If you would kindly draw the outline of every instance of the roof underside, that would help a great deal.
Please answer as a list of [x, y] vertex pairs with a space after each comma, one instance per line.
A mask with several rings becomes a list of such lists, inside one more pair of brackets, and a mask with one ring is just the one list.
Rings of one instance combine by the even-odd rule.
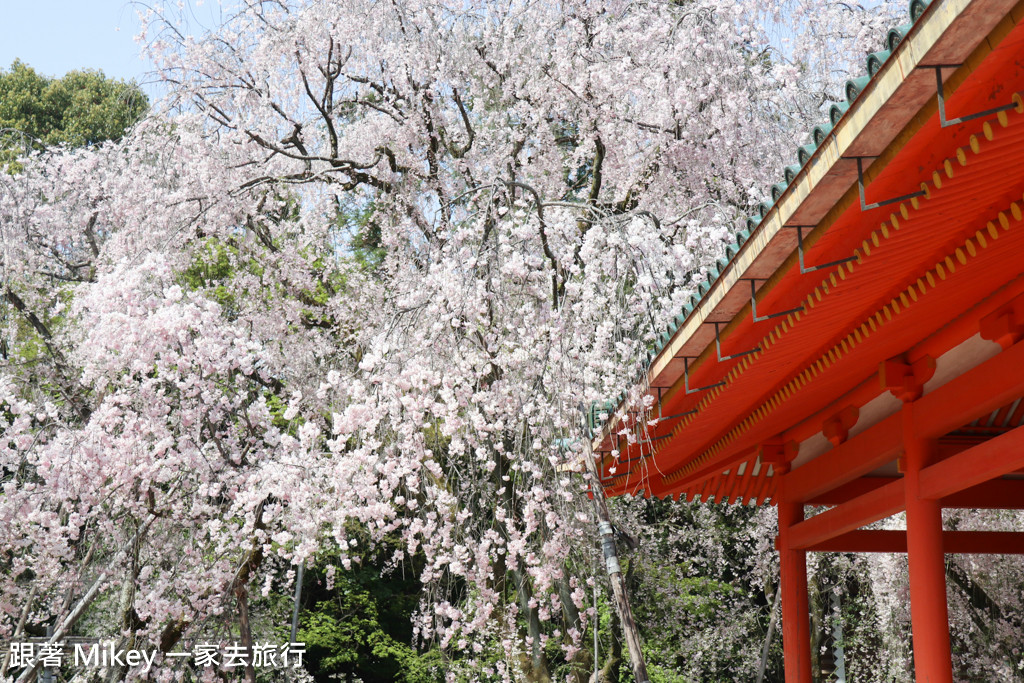
[[[811, 458], [824, 422], [850, 405], [860, 410], [856, 430], [893, 412], [878, 380], [879, 362], [902, 355], [909, 363], [928, 355], [959, 372], [985, 359], [997, 345], [977, 339], [978, 319], [1024, 293], [1024, 215], [1024, 175], [1017, 159], [1024, 148], [1024, 106], [943, 128], [938, 113], [934, 65], [965, 65], [942, 68], [947, 116], [954, 117], [1009, 104], [1024, 85], [1024, 6], [998, 0], [946, 0], [933, 3], [818, 149], [656, 357], [646, 378], [656, 407], [638, 421], [625, 402], [605, 426], [598, 444], [607, 494], [680, 495], [742, 502], [770, 500], [775, 490], [771, 467], [760, 462], [758, 448], [769, 442], [801, 444], [797, 466]], [[1020, 422], [1020, 405], [1012, 404], [949, 437], [1013, 427]], [[865, 211], [858, 197], [856, 156], [862, 158], [868, 204], [924, 190], [924, 195]], [[811, 272], [800, 271], [796, 226], [802, 226], [805, 266], [855, 259]], [[755, 284], [758, 316], [797, 309], [791, 313], [755, 322], [751, 309], [751, 278]]]

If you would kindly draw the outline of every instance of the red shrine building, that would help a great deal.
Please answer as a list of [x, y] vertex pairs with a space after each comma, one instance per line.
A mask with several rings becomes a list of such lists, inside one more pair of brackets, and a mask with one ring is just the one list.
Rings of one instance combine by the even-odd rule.
[[[833, 105], [829, 122], [820, 126], [763, 205], [662, 339], [639, 390], [623, 396], [598, 430], [594, 443], [607, 495], [631, 494], [705, 501], [778, 506], [784, 660], [786, 683], [811, 683], [811, 669], [806, 558], [807, 552], [907, 552], [914, 661], [917, 682], [953, 682], [944, 565], [946, 553], [1024, 553], [1024, 532], [945, 531], [942, 508], [1024, 509], [1024, 100], [1024, 0], [914, 0], [909, 24], [889, 31], [888, 49], [868, 57], [868, 75], [846, 83], [848, 102]], [[906, 532], [862, 529], [897, 513], [905, 513]], [[654, 399], [653, 413], [635, 413], [644, 392]]]

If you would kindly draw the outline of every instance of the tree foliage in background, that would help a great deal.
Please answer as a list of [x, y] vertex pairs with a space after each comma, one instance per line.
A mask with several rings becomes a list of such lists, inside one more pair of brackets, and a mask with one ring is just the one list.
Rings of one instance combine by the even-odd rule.
[[120, 139], [128, 129], [142, 118], [149, 106], [148, 98], [136, 84], [108, 78], [100, 70], [74, 70], [57, 79], [44, 76], [19, 60], [15, 60], [8, 70], [0, 70], [0, 161], [10, 162], [16, 156], [55, 145], [82, 146]]

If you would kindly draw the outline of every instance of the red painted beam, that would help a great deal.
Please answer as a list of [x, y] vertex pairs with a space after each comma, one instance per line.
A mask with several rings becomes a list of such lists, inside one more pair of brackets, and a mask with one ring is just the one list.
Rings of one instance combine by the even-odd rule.
[[916, 435], [921, 438], [938, 438], [980, 417], [988, 415], [1024, 395], [1024, 372], [1020, 372], [1024, 364], [1024, 343], [1018, 343], [917, 400], [913, 406], [913, 418]]
[[902, 430], [900, 414], [889, 417], [791, 472], [787, 476], [787, 492], [791, 492], [795, 499], [806, 502], [827, 492], [861, 477], [896, 458], [900, 452], [902, 441]]
[[[1024, 479], [994, 479], [942, 498], [942, 508], [979, 509], [1024, 509]], [[893, 481], [899, 477], [863, 477], [854, 481], [807, 501], [808, 506], [833, 506], [840, 505], [861, 495]]]
[[[1003, 554], [1024, 555], [1024, 532], [953, 531], [944, 531], [943, 536], [943, 549], [946, 554]], [[903, 553], [907, 552], [906, 532], [897, 530], [869, 530], [865, 531], [853, 531], [811, 546], [806, 550], [818, 552], [866, 552]]]
[[936, 499], [951, 496], [971, 487], [1015, 471], [1024, 466], [1024, 427], [1019, 427], [924, 469], [921, 473], [921, 494], [923, 498]]
[[[929, 500], [948, 499], [952, 502], [985, 508], [1007, 505], [1012, 508], [1024, 508], [1024, 501], [1011, 499], [1014, 491], [1020, 492], [1021, 480], [990, 481], [1024, 466], [1024, 427], [1017, 428], [924, 469], [920, 472], [920, 497]], [[873, 488], [850, 500], [795, 525], [791, 537], [792, 548], [807, 549], [903, 510], [905, 505], [905, 487], [903, 478], [897, 478], [883, 485]], [[988, 502], [983, 498], [986, 491], [1001, 494]], [[978, 488], [971, 494], [963, 494], [958, 501], [957, 495], [974, 487]]]
[[948, 554], [1011, 554], [1020, 555], [1024, 554], [1024, 533], [1018, 532], [972, 531], [945, 531], [943, 536], [944, 552]]
[[809, 499], [804, 503], [812, 506], [837, 506], [895, 480], [901, 477], [862, 477]]
[[969, 488], [942, 498], [941, 500], [943, 508], [994, 509], [1024, 509], [1024, 479], [996, 479]]
[[793, 526], [791, 530], [790, 542], [793, 548], [806, 549], [855, 530], [865, 525], [885, 518], [903, 510], [905, 503], [904, 482], [901, 477], [865, 493], [841, 505], [814, 516]]
[[[915, 436], [919, 438], [938, 438], [957, 428], [998, 409], [1024, 394], [1024, 346], [1022, 341], [970, 370], [914, 402], [913, 415]], [[807, 502], [848, 483], [895, 459], [902, 447], [903, 437], [902, 418], [897, 414], [883, 420], [838, 446], [791, 472], [787, 481], [788, 491], [797, 500]], [[956, 491], [1001, 475], [994, 475], [975, 480]], [[953, 457], [961, 458], [973, 448]], [[1023, 467], [1023, 463], [1003, 473]]]

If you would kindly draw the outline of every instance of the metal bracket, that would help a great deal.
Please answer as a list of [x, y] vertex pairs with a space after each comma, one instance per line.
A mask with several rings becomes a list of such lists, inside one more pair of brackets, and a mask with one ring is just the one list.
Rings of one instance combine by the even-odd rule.
[[720, 333], [719, 325], [722, 323], [712, 323], [715, 328], [716, 350], [719, 362], [737, 358], [754, 353], [760, 350], [760, 346], [758, 346], [753, 349], [725, 356], [722, 356], [721, 352]]
[[660, 422], [664, 420], [669, 420], [678, 418], [697, 413], [697, 409], [694, 409], [666, 416], [662, 415], [662, 395], [663, 387], [653, 387], [657, 390], [658, 396], [658, 416], [656, 419]]
[[856, 260], [856, 256], [845, 258], [814, 266], [806, 267], [804, 259], [804, 251], [802, 237], [802, 229], [806, 227], [815, 227], [813, 226], [785, 226], [797, 229], [798, 237], [798, 254], [799, 266], [801, 274], [805, 274], [819, 270], [836, 266], [848, 262]]
[[951, 119], [946, 118], [945, 100], [941, 68], [959, 68], [961, 64], [944, 64], [942, 65], [931, 65], [925, 68], [933, 68], [936, 75], [937, 95], [940, 127], [945, 128], [972, 120], [988, 116], [1017, 107], [1020, 100], [1020, 94], [1014, 93], [1014, 101], [1009, 104], [985, 110], [977, 113]]
[[724, 380], [716, 383], [692, 389], [689, 388], [688, 379], [688, 362], [692, 357], [682, 357], [684, 361], [684, 387], [685, 395], [690, 395], [701, 391], [705, 391], [719, 386], [723, 386], [727, 383]]
[[895, 203], [926, 195], [926, 191], [924, 189], [897, 197], [870, 204], [866, 203], [865, 189], [862, 162], [864, 158], [873, 158], [871, 157], [859, 157], [843, 157], [847, 159], [855, 158], [857, 163], [858, 177], [858, 185], [860, 200], [861, 210], [864, 211], [870, 210]]
[[638, 440], [636, 444], [641, 445], [648, 444], [668, 438], [672, 436], [672, 433], [656, 437], [652, 437], [651, 439], [645, 440]]
[[696, 409], [686, 411], [666, 416], [660, 416], [657, 418], [659, 421], [676, 419], [682, 417], [689, 415], [695, 414], [699, 411]]
[[[602, 484], [611, 481], [621, 475], [612, 475], [609, 477], [598, 477]], [[597, 451], [596, 454], [601, 456], [602, 463], [605, 456], [611, 456], [611, 451]], [[616, 462], [613, 457], [611, 466], [617, 466], [623, 463], [622, 461]]]
[[672, 433], [645, 440], [638, 438], [634, 445], [640, 449], [640, 453], [635, 457], [631, 458], [625, 458], [611, 464], [616, 467], [629, 464], [647, 459], [653, 455], [653, 449], [647, 453], [643, 453], [642, 446], [671, 437]]
[[751, 290], [751, 305], [753, 322], [760, 322], [794, 313], [803, 311], [805, 307], [801, 304], [795, 308], [780, 312], [761, 316], [757, 316], [756, 301], [756, 279], [750, 278]]

